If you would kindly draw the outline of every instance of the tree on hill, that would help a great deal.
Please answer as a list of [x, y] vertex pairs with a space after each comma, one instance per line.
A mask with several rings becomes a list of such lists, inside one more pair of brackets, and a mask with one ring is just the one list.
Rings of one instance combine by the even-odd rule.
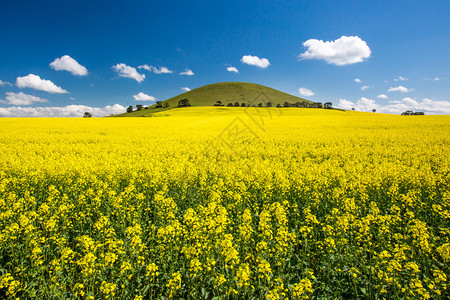
[[247, 104], [243, 103], [242, 102], [241, 107], [246, 107], [246, 105]]
[[324, 104], [324, 108], [327, 109], [331, 109], [332, 107], [332, 102], [327, 102], [325, 103]]
[[83, 118], [92, 118], [92, 114], [89, 112], [85, 112], [83, 116]]
[[131, 105], [127, 107], [127, 113], [130, 113], [134, 111], [132, 110], [134, 110], [132, 105]]
[[376, 111], [376, 109], [372, 109], [372, 112], [375, 113]]
[[240, 106], [239, 102], [235, 102], [234, 105], [235, 107], [239, 107]]
[[227, 106], [229, 107], [233, 107], [234, 106], [233, 103], [230, 102], [230, 104], [229, 102]]
[[271, 102], [267, 102], [266, 105], [268, 107], [272, 107], [272, 103]]
[[263, 105], [264, 104], [260, 103], [259, 102], [258, 107], [263, 107]]
[[280, 103], [278, 103], [277, 106], [277, 108], [281, 108], [282, 107]]
[[139, 104], [137, 106], [136, 104], [136, 109], [137, 111], [141, 111], [143, 109], [143, 105]]
[[323, 104], [320, 102], [316, 102], [314, 103], [316, 108], [323, 108]]
[[163, 107], [165, 108], [169, 107], [169, 103], [166, 101], [164, 102], [163, 103]]
[[188, 107], [192, 105], [190, 104], [188, 99], [182, 99], [178, 101], [178, 107]]
[[216, 106], [225, 106], [221, 103], [223, 102], [219, 100], [213, 105]]
[[155, 109], [156, 108], [162, 108], [163, 107], [162, 102], [163, 101], [156, 101]]

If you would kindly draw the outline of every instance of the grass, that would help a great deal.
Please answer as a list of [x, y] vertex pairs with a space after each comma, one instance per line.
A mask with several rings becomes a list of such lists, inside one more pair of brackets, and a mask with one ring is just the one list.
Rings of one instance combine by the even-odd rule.
[[116, 115], [118, 117], [143, 117], [155, 113], [171, 109], [176, 108], [179, 100], [187, 98], [192, 106], [213, 106], [217, 101], [221, 101], [225, 106], [229, 103], [234, 103], [236, 102], [257, 105], [261, 102], [265, 107], [267, 102], [271, 102], [273, 107], [286, 102], [292, 103], [301, 102], [313, 102], [308, 100], [298, 97], [264, 86], [252, 83], [238, 82], [224, 82], [220, 83], [216, 83], [204, 86], [179, 95], [163, 101], [169, 104], [169, 108], [156, 108], [153, 104], [149, 109], [135, 112]]

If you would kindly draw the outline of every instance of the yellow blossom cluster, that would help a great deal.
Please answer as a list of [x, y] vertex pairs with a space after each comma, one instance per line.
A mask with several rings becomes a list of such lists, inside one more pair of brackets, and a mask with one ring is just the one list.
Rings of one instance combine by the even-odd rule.
[[450, 274], [450, 116], [422, 116], [417, 118], [378, 114], [310, 109], [262, 109], [250, 117], [251, 111], [244, 108], [225, 108], [191, 107], [154, 114], [152, 118], [56, 119], [0, 119], [0, 299], [156, 299], [163, 298], [204, 299], [327, 299], [342, 298], [449, 299], [448, 280]]

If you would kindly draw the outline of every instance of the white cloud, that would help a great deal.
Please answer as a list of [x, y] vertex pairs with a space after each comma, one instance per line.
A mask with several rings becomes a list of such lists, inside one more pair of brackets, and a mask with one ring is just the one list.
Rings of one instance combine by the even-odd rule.
[[409, 89], [403, 86], [400, 86], [396, 87], [390, 87], [388, 90], [388, 92], [398, 92], [396, 91], [400, 92], [405, 93], [412, 91], [414, 89]]
[[168, 69], [168, 68], [163, 66], [158, 69], [159, 68], [149, 65], [145, 64], [138, 67], [140, 69], [144, 69], [148, 71], [152, 72], [156, 74], [169, 74], [173, 73], [173, 71]]
[[195, 75], [193, 71], [190, 69], [186, 68], [185, 71], [180, 73], [180, 75], [184, 75], [191, 76]]
[[4, 81], [0, 80], [0, 86], [11, 86], [13, 85], [9, 82]]
[[355, 78], [354, 81], [357, 83], [361, 83], [362, 82], [359, 78]]
[[436, 77], [432, 80], [435, 81], [439, 81], [441, 79], [438, 77]]
[[367, 85], [366, 86], [362, 86], [361, 89], [361, 91], [363, 91], [371, 87]]
[[181, 91], [182, 90], [186, 92], [190, 91], [191, 89], [188, 87], [181, 87]]
[[401, 76], [398, 77], [393, 80], [396, 81], [404, 81], [408, 80], [408, 79]]
[[232, 72], [239, 73], [238, 69], [237, 68], [232, 66], [228, 66], [227, 69], [227, 71]]
[[363, 97], [361, 97], [356, 103], [349, 101], [345, 99], [340, 99], [338, 106], [339, 107], [344, 109], [351, 110], [353, 107], [355, 110], [362, 111], [371, 111], [372, 109], [376, 109], [378, 110], [380, 106], [374, 100]]
[[73, 97], [70, 97], [70, 101], [71, 100], [75, 101], [77, 99]]
[[128, 66], [127, 65], [123, 63], [120, 63], [112, 67], [119, 75], [121, 77], [130, 78], [134, 79], [138, 82], [140, 83], [141, 82], [145, 79], [145, 74], [141, 74], [137, 72], [137, 71], [134, 67]]
[[14, 105], [18, 106], [23, 105], [30, 105], [37, 102], [44, 103], [49, 101], [47, 100], [39, 97], [26, 94], [22, 92], [16, 93], [11, 92], [7, 92], [6, 95], [6, 100], [0, 100], [0, 103], [3, 103], [9, 105]]
[[135, 95], [133, 95], [133, 98], [137, 101], [155, 101], [156, 99], [155, 97], [148, 95], [142, 92], [139, 93]]
[[388, 96], [384, 94], [381, 94], [376, 97], [382, 99], [387, 99], [388, 97]]
[[313, 96], [314, 94], [311, 90], [303, 87], [299, 88], [299, 93], [304, 96]]
[[0, 117], [82, 117], [84, 114], [84, 112], [88, 112], [92, 113], [94, 117], [98, 117], [107, 116], [111, 114], [115, 114], [122, 113], [126, 112], [126, 108], [118, 104], [111, 105], [113, 106], [108, 105], [102, 108], [86, 106], [84, 105], [70, 105], [63, 107], [22, 107], [14, 106], [3, 108], [0, 107]]
[[60, 58], [56, 58], [50, 65], [51, 68], [57, 71], [65, 70], [73, 74], [73, 75], [84, 76], [88, 75], [88, 70], [74, 59], [67, 55], [65, 55]]
[[41, 79], [38, 75], [30, 74], [24, 77], [17, 77], [16, 82], [16, 86], [20, 88], [32, 88], [38, 90], [45, 91], [51, 93], [69, 93], [68, 91], [63, 89], [60, 87], [56, 86], [53, 82], [49, 80]]
[[377, 103], [373, 100], [362, 97], [362, 98], [355, 103], [341, 98], [338, 107], [345, 109], [350, 109], [354, 108], [359, 111], [370, 111], [373, 109], [377, 109], [377, 112], [385, 113], [400, 114], [406, 110], [419, 111], [425, 112], [425, 114], [450, 114], [450, 101], [437, 101], [427, 98], [425, 98], [420, 102], [416, 100], [409, 97], [405, 97], [400, 101], [391, 101], [386, 105], [383, 106]]
[[270, 64], [269, 60], [265, 58], [261, 58], [261, 59], [257, 56], [248, 55], [244, 55], [241, 59], [241, 62], [246, 64], [256, 66], [264, 69], [271, 65]]
[[306, 60], [313, 59], [324, 60], [328, 63], [340, 66], [362, 62], [371, 56], [371, 51], [366, 42], [361, 39], [357, 36], [343, 36], [335, 41], [325, 41], [314, 39], [310, 39], [303, 43], [303, 47], [307, 47], [307, 51], [299, 55], [300, 59]]

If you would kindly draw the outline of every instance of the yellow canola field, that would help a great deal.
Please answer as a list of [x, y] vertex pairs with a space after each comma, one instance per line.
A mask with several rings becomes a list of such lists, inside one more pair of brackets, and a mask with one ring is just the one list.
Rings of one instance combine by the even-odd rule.
[[449, 187], [450, 135], [450, 116], [401, 116], [316, 109], [234, 108], [191, 107], [158, 113], [149, 118], [60, 119], [0, 119], [0, 298], [73, 299], [151, 299], [162, 298], [213, 299], [284, 299], [376, 298], [449, 299], [448, 283], [450, 260], [450, 191]]

